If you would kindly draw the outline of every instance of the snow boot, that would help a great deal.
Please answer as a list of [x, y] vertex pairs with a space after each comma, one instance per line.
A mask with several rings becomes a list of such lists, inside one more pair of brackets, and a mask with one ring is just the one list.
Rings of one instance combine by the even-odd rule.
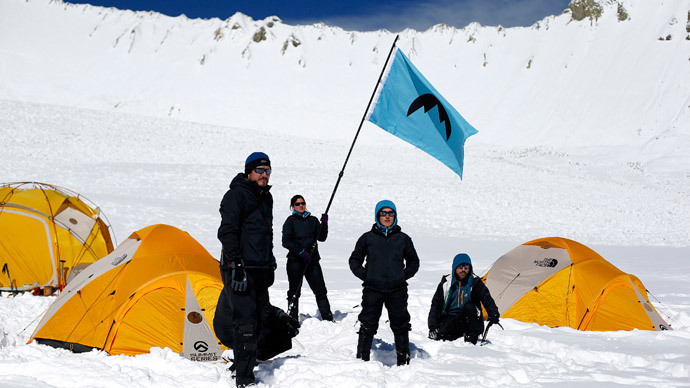
[[317, 298], [316, 302], [323, 321], [329, 321], [333, 322], [334, 320], [333, 315], [331, 311], [330, 306], [328, 299], [325, 296], [321, 298]]
[[[292, 305], [289, 305], [288, 312], [287, 310], [288, 315], [289, 315], [296, 320], [300, 319], [299, 318], [298, 305], [299, 307], [299, 301], [300, 300], [295, 297]], [[290, 298], [288, 298], [288, 305], [290, 301]]]
[[374, 334], [364, 328], [360, 328], [358, 342], [357, 347], [356, 358], [361, 359], [364, 361], [370, 361], [370, 355], [373, 339]]
[[395, 346], [396, 348], [397, 362], [397, 366], [408, 365], [410, 361], [409, 336], [409, 331], [403, 331], [394, 333]]

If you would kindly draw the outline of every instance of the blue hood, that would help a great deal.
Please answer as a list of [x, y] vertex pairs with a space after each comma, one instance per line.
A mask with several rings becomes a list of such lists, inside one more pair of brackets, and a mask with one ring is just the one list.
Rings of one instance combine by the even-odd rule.
[[[443, 312], [447, 312], [451, 315], [458, 315], [467, 302], [471, 298], [472, 284], [472, 264], [469, 255], [461, 253], [454, 257], [452, 266], [451, 279], [451, 285], [448, 290], [445, 303], [443, 308]], [[465, 284], [463, 286], [454, 274], [456, 269], [461, 263], [466, 263], [470, 264], [470, 270]]]
[[452, 273], [454, 278], [455, 271], [459, 264], [466, 263], [470, 264], [470, 276], [472, 273], [472, 264], [471, 259], [468, 255], [464, 253], [460, 253], [454, 257], [451, 273]]
[[378, 220], [378, 214], [381, 209], [385, 207], [389, 207], [390, 208], [394, 211], [396, 212], [396, 216], [393, 223], [388, 229], [390, 229], [397, 225], [398, 217], [397, 219], [397, 210], [395, 205], [392, 201], [388, 200], [383, 200], [379, 202], [378, 202], [375, 208], [375, 222], [378, 227], [382, 230], [386, 228], [381, 225]]

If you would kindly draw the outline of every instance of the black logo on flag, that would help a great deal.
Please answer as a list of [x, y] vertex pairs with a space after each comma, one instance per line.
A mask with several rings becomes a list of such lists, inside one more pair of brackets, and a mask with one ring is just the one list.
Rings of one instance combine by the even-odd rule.
[[197, 351], [202, 353], [208, 351], [208, 345], [206, 342], [202, 341], [198, 341], [194, 343], [194, 349]]
[[425, 114], [435, 106], [438, 106], [439, 119], [439, 123], [445, 123], [446, 135], [446, 141], [450, 138], [452, 130], [450, 120], [447, 113], [445, 109], [437, 97], [432, 94], [427, 93], [420, 96], [415, 99], [409, 107], [407, 114], [409, 116], [423, 106]]

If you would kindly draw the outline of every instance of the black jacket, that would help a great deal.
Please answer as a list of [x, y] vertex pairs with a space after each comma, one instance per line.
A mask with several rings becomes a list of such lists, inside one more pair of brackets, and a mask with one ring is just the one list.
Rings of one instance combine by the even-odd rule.
[[245, 174], [239, 173], [232, 181], [228, 190], [222, 200], [220, 206], [221, 222], [218, 232], [218, 238], [222, 244], [223, 255], [221, 262], [221, 267], [228, 266], [231, 262], [241, 259], [246, 268], [257, 268], [274, 269], [276, 264], [273, 252], [273, 244], [272, 213], [273, 201], [269, 186], [261, 188], [254, 182], [248, 181]]
[[379, 229], [375, 223], [370, 231], [365, 233], [359, 238], [349, 259], [349, 266], [354, 275], [363, 281], [363, 287], [385, 292], [396, 290], [407, 286], [406, 280], [414, 276], [419, 268], [419, 259], [410, 237], [401, 231], [400, 227], [396, 225], [386, 237]]
[[[301, 260], [299, 253], [303, 250], [309, 251], [317, 239], [315, 234], [319, 233], [318, 241], [324, 242], [328, 234], [328, 224], [321, 224], [321, 229], [319, 230], [320, 221], [315, 217], [310, 215], [305, 218], [295, 213], [288, 217], [284, 223], [282, 231], [282, 246], [288, 250], [287, 259], [297, 259]], [[313, 261], [319, 261], [318, 244], [310, 254]]]
[[[497, 317], [500, 315], [497, 307], [488, 289], [479, 277], [473, 275], [472, 288], [470, 292], [470, 299], [464, 307], [481, 309], [482, 304], [487, 311], [487, 315], [490, 317], [494, 316]], [[449, 279], [451, 274], [443, 276], [432, 299], [430, 311], [428, 317], [428, 325], [430, 329], [439, 328], [443, 316], [448, 315], [443, 310], [446, 300], [447, 295], [444, 291], [444, 285]]]

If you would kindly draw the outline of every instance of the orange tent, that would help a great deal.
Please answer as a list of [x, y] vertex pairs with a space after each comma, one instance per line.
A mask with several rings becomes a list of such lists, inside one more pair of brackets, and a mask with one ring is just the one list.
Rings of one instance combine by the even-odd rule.
[[640, 329], [645, 330], [666, 330], [671, 328], [658, 313], [649, 300], [645, 286], [636, 276], [623, 272], [588, 247], [572, 240], [558, 237], [536, 239], [518, 246], [498, 259], [483, 278], [504, 318], [511, 318], [526, 322], [534, 322], [552, 327], [565, 326], [580, 330], [605, 331]]
[[193, 360], [217, 360], [222, 352], [211, 326], [218, 298], [223, 286], [217, 261], [188, 233], [167, 225], [152, 225], [134, 233], [110, 254], [90, 266], [71, 281], [51, 306], [38, 325], [31, 339], [51, 346], [68, 348], [77, 352], [98, 349], [114, 354], [134, 355], [149, 352], [151, 347], [167, 347]]
[[76, 268], [74, 273], [113, 251], [113, 244], [107, 219], [101, 214], [100, 210], [79, 194], [57, 186], [34, 182], [0, 184], [0, 263], [6, 276], [0, 277], [0, 289], [4, 290], [54, 286], [63, 286], [72, 271]]

